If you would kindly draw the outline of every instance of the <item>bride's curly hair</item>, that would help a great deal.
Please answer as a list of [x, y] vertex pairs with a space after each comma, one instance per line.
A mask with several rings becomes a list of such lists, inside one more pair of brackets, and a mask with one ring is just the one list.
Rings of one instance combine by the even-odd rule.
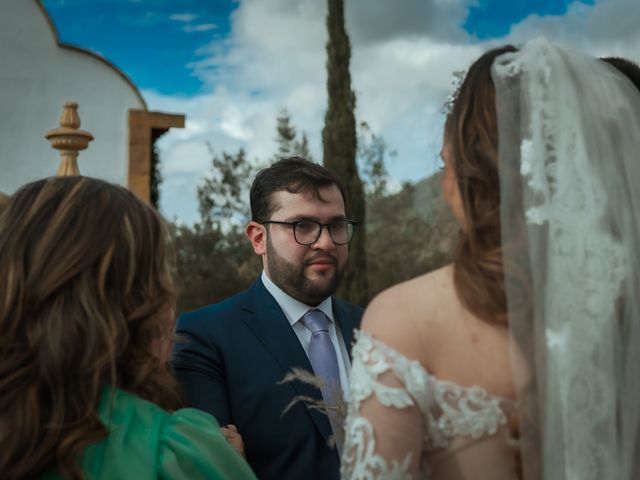
[[170, 316], [175, 297], [170, 250], [164, 222], [156, 212], [125, 189], [99, 180], [82, 177], [47, 178], [28, 184], [13, 195], [0, 216], [0, 467], [3, 479], [37, 478], [47, 471], [56, 471], [66, 478], [81, 479], [80, 459], [84, 448], [108, 435], [98, 416], [97, 407], [105, 385], [111, 385], [131, 392], [168, 410], [178, 408], [181, 403], [178, 387], [165, 360], [158, 355], [154, 344], [170, 335]]
[[500, 190], [498, 170], [498, 133], [494, 84], [491, 77], [491, 66], [495, 58], [504, 53], [518, 51], [514, 46], [505, 46], [485, 53], [471, 66], [454, 99], [445, 127], [445, 140], [449, 149], [465, 216], [465, 226], [462, 230], [453, 256], [455, 287], [461, 301], [470, 311], [489, 322], [507, 323], [500, 222]]

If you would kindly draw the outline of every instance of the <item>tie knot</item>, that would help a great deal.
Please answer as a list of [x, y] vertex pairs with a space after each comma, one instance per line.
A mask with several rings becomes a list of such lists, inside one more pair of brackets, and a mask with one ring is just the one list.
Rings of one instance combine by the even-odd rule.
[[313, 309], [304, 314], [302, 319], [302, 323], [313, 333], [321, 331], [328, 331], [328, 317], [321, 311], [317, 309]]

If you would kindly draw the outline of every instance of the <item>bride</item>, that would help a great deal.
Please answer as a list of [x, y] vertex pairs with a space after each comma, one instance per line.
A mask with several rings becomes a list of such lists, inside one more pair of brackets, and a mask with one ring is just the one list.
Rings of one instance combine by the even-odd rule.
[[342, 478], [416, 479], [639, 479], [640, 366], [640, 257], [636, 252], [640, 239], [640, 94], [629, 80], [609, 64], [539, 38], [518, 49], [508, 46], [487, 52], [472, 65], [457, 94], [445, 127], [443, 188], [445, 197], [462, 229], [453, 264], [394, 287], [380, 294], [367, 309], [353, 354], [350, 400], [342, 462]]

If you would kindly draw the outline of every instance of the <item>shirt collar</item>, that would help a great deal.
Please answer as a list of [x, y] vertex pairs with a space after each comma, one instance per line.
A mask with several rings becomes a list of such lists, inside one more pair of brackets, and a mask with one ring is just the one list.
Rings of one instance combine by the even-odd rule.
[[276, 285], [268, 276], [264, 270], [261, 276], [262, 282], [267, 290], [274, 298], [284, 313], [287, 319], [292, 327], [308, 310], [315, 309], [321, 310], [333, 323], [334, 320], [332, 308], [332, 299], [330, 295], [317, 306], [309, 306], [292, 297]]

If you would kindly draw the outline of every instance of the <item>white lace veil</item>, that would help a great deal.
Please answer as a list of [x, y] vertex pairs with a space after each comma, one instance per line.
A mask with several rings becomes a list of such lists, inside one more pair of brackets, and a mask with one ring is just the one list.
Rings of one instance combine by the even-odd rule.
[[524, 45], [519, 52], [503, 54], [494, 61], [492, 73], [496, 88], [501, 188], [501, 220], [510, 329], [527, 362], [514, 362], [521, 414], [520, 429], [525, 479], [640, 479], [639, 417], [640, 411], [640, 103], [640, 94], [630, 81], [607, 63], [538, 38]]

